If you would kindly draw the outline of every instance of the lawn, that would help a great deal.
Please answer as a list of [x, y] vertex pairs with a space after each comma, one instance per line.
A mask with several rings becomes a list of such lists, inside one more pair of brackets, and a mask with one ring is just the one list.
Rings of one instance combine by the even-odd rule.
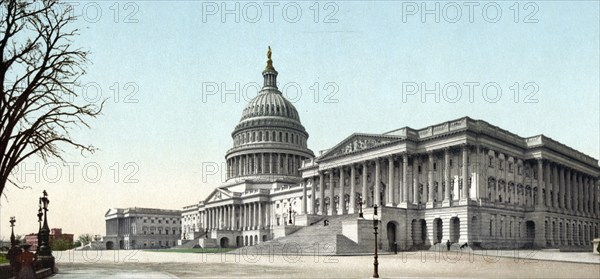
[[181, 249], [165, 249], [147, 250], [145, 251], [159, 252], [180, 253], [225, 253], [233, 250], [236, 248], [183, 248]]

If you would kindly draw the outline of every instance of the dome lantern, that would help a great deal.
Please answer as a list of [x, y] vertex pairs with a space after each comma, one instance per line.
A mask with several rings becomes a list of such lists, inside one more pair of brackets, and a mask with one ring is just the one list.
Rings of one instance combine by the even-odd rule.
[[277, 85], [276, 78], [278, 74], [278, 73], [273, 66], [271, 58], [272, 53], [271, 50], [270, 45], [268, 48], [267, 55], [268, 61], [267, 59], [267, 64], [265, 68], [262, 73], [264, 78], [264, 82], [263, 89], [271, 88], [276, 89], [277, 89]]

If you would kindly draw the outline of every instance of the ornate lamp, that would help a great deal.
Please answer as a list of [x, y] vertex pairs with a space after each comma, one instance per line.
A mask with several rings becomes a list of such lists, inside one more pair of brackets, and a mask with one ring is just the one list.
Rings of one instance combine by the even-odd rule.
[[361, 199], [363, 198], [359, 199], [358, 206], [359, 204], [359, 218], [364, 218], [363, 212], [362, 210], [363, 204], [363, 200]]
[[50, 230], [48, 226], [47, 214], [48, 210], [49, 201], [47, 192], [44, 189], [43, 195], [40, 199], [42, 207], [44, 212], [43, 217], [44, 215], [43, 225], [40, 230], [38, 236], [39, 242], [38, 244], [39, 246], [38, 251], [39, 249], [38, 256], [51, 256], [51, 250], [49, 244], [49, 236]]
[[289, 214], [288, 215], [289, 219], [288, 222], [290, 225], [293, 224], [292, 219], [292, 214], [293, 212], [291, 204], [290, 205], [288, 211]]
[[377, 206], [375, 203], [374, 208], [373, 224], [375, 239], [374, 258], [374, 269], [373, 278], [379, 278], [378, 269], [378, 248], [377, 237], [378, 233], [377, 232], [379, 219], [377, 213]]
[[10, 221], [9, 221], [11, 225], [10, 224], [11, 230], [11, 237], [10, 235], [11, 246], [16, 246], [16, 239], [14, 233], [14, 224], [16, 221], [15, 217], [13, 215], [11, 218], [10, 216]]

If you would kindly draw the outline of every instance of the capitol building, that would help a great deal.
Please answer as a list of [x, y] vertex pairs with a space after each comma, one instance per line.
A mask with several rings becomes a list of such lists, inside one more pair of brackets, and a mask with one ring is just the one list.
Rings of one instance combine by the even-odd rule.
[[[307, 146], [308, 132], [302, 124], [297, 110], [277, 88], [278, 73], [274, 68], [269, 48], [267, 65], [263, 72], [264, 85], [256, 97], [248, 103], [232, 133], [233, 147], [226, 152], [227, 180], [209, 195], [197, 203], [182, 207], [180, 245], [197, 245], [203, 247], [237, 247], [296, 241], [295, 245], [301, 248], [309, 245], [309, 241], [327, 242], [327, 247], [336, 253], [369, 252], [374, 248], [373, 217], [379, 218], [380, 233], [377, 242], [381, 250], [390, 251], [397, 245], [399, 250], [428, 249], [447, 242], [483, 248], [532, 248], [589, 249], [592, 240], [598, 237], [600, 218], [599, 186], [600, 168], [596, 159], [543, 135], [523, 137], [483, 121], [465, 117], [417, 129], [406, 127], [379, 134], [354, 133], [330, 148], [315, 155]], [[375, 217], [374, 205], [379, 208]]]

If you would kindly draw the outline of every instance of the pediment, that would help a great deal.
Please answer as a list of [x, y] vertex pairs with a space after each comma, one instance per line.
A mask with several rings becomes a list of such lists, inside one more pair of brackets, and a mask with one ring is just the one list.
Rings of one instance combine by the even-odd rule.
[[375, 148], [379, 146], [385, 145], [392, 142], [399, 141], [405, 138], [401, 136], [389, 135], [383, 135], [363, 134], [355, 133], [348, 137], [326, 152], [320, 156], [319, 160], [324, 160], [330, 158], [348, 154], [355, 153], [368, 149]]
[[231, 199], [231, 198], [233, 194], [232, 192], [226, 189], [221, 188], [217, 188], [206, 198], [205, 202], [207, 203]]

